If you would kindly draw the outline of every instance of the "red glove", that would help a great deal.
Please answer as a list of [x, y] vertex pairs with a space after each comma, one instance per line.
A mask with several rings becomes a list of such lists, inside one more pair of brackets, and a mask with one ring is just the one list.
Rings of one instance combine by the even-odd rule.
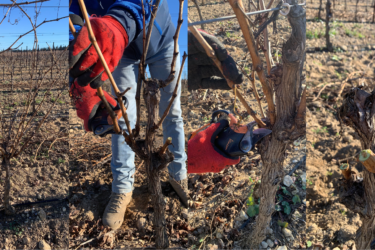
[[[103, 85], [108, 78], [108, 76], [103, 67], [95, 48], [91, 44], [87, 27], [85, 25], [70, 45], [69, 52], [69, 62], [70, 74], [73, 78], [77, 78], [78, 84], [81, 86], [87, 86], [90, 82], [90, 86], [95, 89]], [[128, 43], [128, 36], [126, 31], [120, 23], [114, 18], [110, 16], [105, 16], [100, 18], [92, 17], [90, 21], [94, 35], [111, 72], [116, 68]]]
[[[70, 89], [70, 95], [73, 97], [77, 111], [77, 116], [84, 120], [84, 127], [86, 131], [92, 131], [90, 124], [102, 102], [100, 98], [97, 94], [97, 91], [89, 86], [82, 87], [77, 84], [75, 80]], [[117, 106], [117, 102], [112, 95], [108, 94], [107, 92], [103, 90], [104, 95], [109, 104], [114, 108]], [[117, 118], [120, 119], [122, 115], [121, 110], [116, 110]], [[108, 124], [113, 124], [112, 120], [108, 115]]]
[[219, 172], [223, 170], [226, 166], [238, 164], [240, 161], [240, 157], [232, 157], [227, 155], [223, 152], [216, 146], [214, 142], [217, 136], [224, 128], [228, 127], [229, 123], [228, 121], [224, 119], [216, 123], [211, 124], [208, 128], [198, 133], [198, 134], [188, 141], [188, 173], [198, 173], [215, 172]]

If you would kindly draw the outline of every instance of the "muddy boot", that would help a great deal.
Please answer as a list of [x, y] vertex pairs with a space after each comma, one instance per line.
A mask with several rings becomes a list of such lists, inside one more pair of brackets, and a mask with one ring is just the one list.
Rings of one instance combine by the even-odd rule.
[[176, 192], [182, 201], [183, 204], [187, 207], [188, 207], [188, 179], [186, 178], [182, 180], [178, 181], [176, 181], [173, 177], [169, 176], [169, 181], [173, 188]]
[[104, 212], [103, 217], [103, 224], [110, 227], [114, 230], [118, 229], [122, 224], [124, 219], [126, 209], [132, 198], [132, 192], [121, 194], [119, 194], [112, 192], [110, 200]]

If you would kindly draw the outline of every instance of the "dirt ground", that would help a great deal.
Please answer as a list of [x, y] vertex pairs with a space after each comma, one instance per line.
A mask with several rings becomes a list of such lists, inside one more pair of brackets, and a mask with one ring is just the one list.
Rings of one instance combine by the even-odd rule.
[[[217, 174], [189, 175], [189, 188], [195, 207], [190, 210], [189, 218], [190, 226], [194, 229], [190, 243], [191, 249], [239, 249], [242, 242], [247, 238], [255, 223], [255, 217], [250, 217], [245, 213], [248, 209], [247, 203], [250, 193], [254, 191], [254, 200], [258, 203], [257, 191], [259, 186], [258, 182], [262, 172], [262, 164], [260, 160], [260, 155], [256, 152], [252, 152], [242, 158], [240, 163]], [[306, 246], [306, 237], [304, 232], [306, 216], [306, 176], [305, 172], [306, 138], [301, 138], [288, 149], [286, 159], [284, 163], [285, 174], [287, 175], [294, 169], [290, 176], [294, 183], [289, 188], [282, 183], [275, 199], [276, 203], [282, 209], [273, 215], [271, 225], [267, 232], [267, 236], [262, 243], [261, 248], [275, 249], [281, 246], [286, 246], [290, 248], [302, 248]], [[194, 131], [208, 122], [213, 111], [220, 109], [227, 109], [233, 113], [234, 95], [231, 91], [220, 91], [193, 91], [189, 100], [189, 118], [186, 127], [186, 131]], [[251, 68], [251, 58], [236, 19], [227, 21], [206, 24], [205, 31], [216, 36], [223, 43], [234, 60], [248, 73]], [[276, 63], [281, 58], [282, 44], [288, 39], [291, 29], [285, 17], [280, 17], [277, 23], [277, 34], [273, 34], [272, 24], [268, 25], [273, 58]], [[204, 20], [235, 14], [228, 3], [209, 1], [204, 2], [208, 5], [200, 6]], [[260, 110], [254, 96], [250, 81], [246, 78], [240, 89], [249, 105], [260, 114]], [[189, 5], [189, 17], [193, 22], [200, 20], [197, 10], [192, 1]], [[256, 86], [261, 97], [264, 97], [260, 83], [256, 76]], [[289, 223], [288, 228], [284, 229], [278, 225], [278, 221]], [[246, 111], [237, 99], [237, 105], [240, 110], [240, 114]], [[264, 111], [268, 110], [265, 98], [261, 101]], [[290, 204], [291, 211], [285, 210], [283, 201]], [[295, 203], [291, 202], [293, 196], [298, 196], [301, 200]], [[252, 121], [252, 117], [248, 116], [243, 120], [245, 124]], [[265, 58], [260, 50], [262, 59], [265, 65]]]
[[[53, 102], [57, 102], [50, 115], [46, 120], [23, 154], [11, 161], [11, 203], [15, 208], [16, 212], [13, 216], [5, 215], [2, 204], [3, 200], [5, 176], [5, 168], [0, 170], [0, 249], [40, 249], [42, 241], [53, 249], [65, 249], [69, 246], [68, 229], [68, 218], [69, 208], [67, 200], [68, 188], [68, 122], [68, 114], [69, 96], [67, 90], [58, 101], [55, 96], [62, 88], [66, 81], [62, 80], [55, 85], [48, 94], [45, 104], [34, 119], [37, 123], [43, 116], [48, 108]], [[16, 110], [22, 111], [26, 104], [25, 102], [31, 81], [17, 81], [12, 93], [8, 82], [0, 83], [1, 105], [3, 118], [2, 122], [9, 122]], [[42, 87], [36, 100], [40, 102], [46, 90]], [[16, 118], [15, 125], [20, 119]], [[1, 143], [4, 138], [0, 138]]]
[[[348, 163], [361, 179], [362, 165], [356, 162], [354, 156], [361, 150], [360, 141], [352, 129], [344, 126], [342, 132], [335, 109], [340, 106], [341, 100], [337, 95], [344, 85], [343, 96], [346, 91], [354, 87], [361, 87], [371, 92], [375, 86], [375, 76], [374, 65], [375, 47], [373, 42], [375, 34], [375, 24], [346, 22], [341, 19], [351, 20], [355, 17], [352, 13], [348, 14], [344, 13], [340, 15], [341, 8], [334, 12], [334, 19], [340, 19], [331, 23], [331, 40], [335, 49], [332, 53], [321, 51], [325, 46], [325, 37], [316, 35], [325, 30], [325, 24], [315, 19], [317, 10], [308, 10], [307, 15], [312, 21], [307, 22], [307, 30], [311, 32], [307, 40], [306, 70], [308, 91], [307, 127], [307, 207], [307, 239], [316, 247], [322, 246], [330, 248], [349, 249], [354, 249], [354, 242], [357, 230], [361, 225], [361, 211], [364, 207], [363, 192], [360, 185], [354, 194], [345, 192], [343, 180], [339, 167], [341, 163]], [[319, 91], [325, 86], [324, 90], [317, 96]], [[346, 78], [351, 79], [343, 85]], [[324, 11], [322, 16], [326, 17]], [[314, 1], [315, 5], [319, 1]], [[339, 164], [336, 160], [341, 160]]]
[[[70, 248], [77, 248], [82, 244], [81, 249], [112, 248], [103, 239], [104, 228], [101, 219], [102, 215], [107, 204], [111, 193], [112, 173], [110, 168], [111, 152], [111, 143], [110, 136], [100, 138], [84, 132], [82, 122], [76, 115], [76, 111], [71, 107], [70, 112], [70, 182], [70, 192], [69, 196], [70, 210], [69, 220]], [[112, 247], [117, 248], [142, 248], [153, 247], [155, 243], [153, 224], [153, 211], [148, 194], [146, 171], [137, 156], [135, 161], [136, 167], [133, 199], [127, 209], [124, 222], [121, 228], [116, 231]], [[166, 202], [167, 224], [171, 248], [186, 248], [188, 241], [188, 232], [190, 228], [187, 221], [187, 210], [181, 203], [168, 181], [168, 174], [165, 170], [161, 179], [163, 192]], [[146, 112], [144, 103], [141, 96], [141, 130], [144, 131]], [[187, 111], [187, 91], [183, 91], [181, 101], [185, 118]], [[162, 146], [162, 129], [157, 135], [157, 145]], [[139, 227], [141, 221], [146, 221], [145, 225]], [[187, 89], [185, 84], [182, 89]], [[141, 131], [141, 136], [145, 136]]]

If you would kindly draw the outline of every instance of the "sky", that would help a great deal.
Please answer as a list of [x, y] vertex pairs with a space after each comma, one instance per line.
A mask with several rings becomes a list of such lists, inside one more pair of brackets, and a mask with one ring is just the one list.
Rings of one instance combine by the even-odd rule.
[[[6, 49], [21, 35], [32, 29], [29, 19], [16, 7], [10, 11], [5, 19], [0, 26], [0, 50]], [[57, 46], [64, 45], [64, 46], [68, 45], [68, 18], [65, 18], [58, 21], [44, 24], [37, 28], [38, 39], [40, 48], [48, 47], [47, 43], [52, 47], [53, 43]], [[38, 24], [46, 20], [50, 20], [62, 17], [68, 16], [68, 0], [51, 0], [51, 1], [39, 3], [37, 5], [39, 9], [40, 6], [40, 13], [37, 19], [37, 24]], [[26, 45], [30, 49], [32, 48], [34, 40], [34, 33], [32, 32], [22, 38], [12, 47], [15, 48], [22, 43], [23, 43], [19, 49], [26, 49]], [[35, 16], [35, 4], [31, 4], [27, 5], [22, 5], [23, 8], [33, 21]], [[7, 7], [0, 7], [0, 22], [8, 9]], [[0, 2], [4, 4], [12, 2], [9, 0], [1, 0]], [[27, 2], [25, 0], [17, 1], [17, 3]]]
[[[21, 35], [32, 29], [29, 19], [17, 8], [13, 8], [0, 26], [0, 50], [6, 49]], [[38, 39], [40, 48], [48, 47], [47, 43], [52, 47], [53, 42], [57, 46], [64, 45], [68, 45], [68, 18], [65, 18], [58, 21], [44, 24], [37, 29]], [[50, 20], [62, 17], [68, 16], [68, 0], [51, 0], [47, 2], [38, 3], [38, 8], [41, 8], [40, 14], [37, 18], [37, 25], [45, 20]], [[188, 1], [184, 0], [183, 18], [183, 22], [180, 33], [179, 42], [181, 62], [183, 53], [187, 51], [187, 7]], [[179, 0], [167, 0], [172, 20], [172, 21], [176, 27], [179, 13]], [[31, 33], [21, 38], [13, 47], [14, 49], [22, 43], [19, 49], [33, 48], [34, 35], [32, 31]], [[35, 4], [23, 5], [24, 9], [29, 16], [34, 20], [35, 12]], [[8, 8], [2, 7], [0, 9], [0, 17], [4, 16]], [[182, 77], [187, 73], [187, 61], [186, 59], [184, 70]], [[0, 3], [11, 3], [11, 0], [1, 0]], [[18, 1], [18, 3], [27, 2], [24, 0]]]

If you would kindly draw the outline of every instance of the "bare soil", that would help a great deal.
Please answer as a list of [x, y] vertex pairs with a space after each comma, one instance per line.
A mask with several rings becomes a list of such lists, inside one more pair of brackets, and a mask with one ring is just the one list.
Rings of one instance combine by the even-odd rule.
[[[11, 203], [17, 211], [14, 215], [5, 215], [2, 205], [3, 201], [5, 174], [5, 169], [1, 169], [0, 178], [0, 249], [39, 249], [39, 242], [43, 240], [54, 249], [68, 248], [68, 214], [69, 208], [67, 200], [68, 190], [68, 113], [69, 96], [67, 90], [58, 101], [55, 95], [65, 86], [65, 81], [61, 80], [51, 90], [44, 105], [33, 121], [38, 121], [43, 117], [47, 109], [53, 102], [57, 102], [50, 115], [46, 120], [39, 131], [21, 156], [11, 160]], [[30, 81], [22, 81], [16, 80], [14, 84], [13, 93], [7, 81], [0, 81], [0, 107], [2, 107], [3, 122], [9, 122], [17, 110], [22, 111], [26, 105], [25, 101], [30, 87]], [[36, 100], [40, 102], [48, 84], [42, 87]], [[19, 121], [18, 117], [15, 122]], [[3, 138], [0, 139], [1, 144]]]
[[[153, 219], [153, 210], [147, 188], [146, 170], [137, 156], [135, 161], [136, 167], [133, 199], [127, 208], [123, 225], [114, 234], [113, 239], [107, 241], [102, 237], [106, 231], [101, 221], [102, 216], [111, 194], [112, 173], [110, 168], [111, 152], [111, 143], [110, 136], [102, 138], [93, 136], [92, 133], [85, 133], [82, 122], [76, 115], [76, 111], [71, 107], [70, 112], [70, 192], [69, 196], [70, 210], [69, 221], [70, 225], [69, 230], [70, 248], [92, 249], [103, 248], [153, 248], [155, 244], [154, 228], [152, 223]], [[168, 170], [164, 170], [161, 180], [166, 203], [167, 224], [171, 248], [186, 248], [188, 241], [188, 232], [190, 228], [187, 221], [187, 210], [182, 204], [168, 181]], [[144, 130], [146, 123], [146, 112], [144, 103], [141, 96], [141, 137], [144, 137]], [[181, 100], [184, 119], [186, 117], [187, 103], [187, 91], [183, 91]], [[157, 134], [157, 146], [161, 146], [163, 142], [162, 137], [163, 132], [161, 129]], [[146, 224], [142, 227], [137, 226], [137, 222], [145, 220]], [[187, 89], [185, 84], [182, 89]]]
[[[308, 37], [307, 42], [308, 51], [306, 59], [306, 83], [308, 88], [307, 121], [307, 152], [308, 156], [307, 163], [307, 238], [312, 244], [311, 248], [324, 247], [344, 249], [354, 249], [356, 233], [362, 223], [361, 211], [364, 207], [363, 190], [360, 179], [354, 189], [346, 190], [344, 181], [339, 167], [341, 163], [348, 163], [357, 174], [358, 178], [362, 177], [362, 166], [356, 160], [355, 156], [361, 149], [360, 141], [355, 132], [347, 127], [341, 127], [337, 117], [336, 108], [340, 106], [342, 100], [338, 95], [344, 86], [342, 97], [350, 89], [354, 87], [360, 87], [371, 92], [375, 86], [374, 58], [375, 54], [373, 43], [375, 25], [370, 23], [358, 23], [348, 22], [354, 17], [352, 12], [346, 12], [338, 6], [334, 10], [334, 17], [331, 26], [331, 40], [335, 49], [332, 53], [324, 51], [325, 43], [325, 37]], [[307, 30], [316, 34], [325, 29], [325, 23], [313, 19], [317, 17], [316, 10], [308, 9], [307, 16], [314, 21], [307, 22]], [[323, 91], [317, 96], [324, 86]], [[314, 1], [314, 7], [318, 1]]]

